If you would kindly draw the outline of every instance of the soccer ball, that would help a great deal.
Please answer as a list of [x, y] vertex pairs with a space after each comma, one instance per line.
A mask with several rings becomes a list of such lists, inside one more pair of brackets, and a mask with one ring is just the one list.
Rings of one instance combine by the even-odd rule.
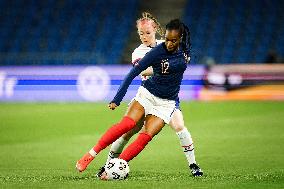
[[106, 163], [105, 167], [105, 171], [107, 175], [106, 175], [108, 180], [121, 180], [126, 179], [128, 175], [130, 170], [129, 167], [128, 163], [125, 160], [117, 158], [113, 158], [115, 159], [112, 159], [108, 162]]

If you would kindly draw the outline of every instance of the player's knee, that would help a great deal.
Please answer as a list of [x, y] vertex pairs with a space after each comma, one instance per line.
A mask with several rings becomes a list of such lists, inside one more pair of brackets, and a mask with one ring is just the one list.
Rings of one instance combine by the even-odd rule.
[[135, 127], [136, 123], [135, 120], [128, 116], [124, 116], [120, 122], [119, 124], [124, 126], [124, 127], [128, 129], [133, 129], [131, 128]]
[[179, 132], [186, 128], [183, 124], [175, 124], [173, 125], [170, 126], [174, 129], [175, 132]]
[[183, 131], [185, 127], [183, 126], [179, 127], [177, 127], [175, 131], [178, 132], [182, 131], [182, 129]]

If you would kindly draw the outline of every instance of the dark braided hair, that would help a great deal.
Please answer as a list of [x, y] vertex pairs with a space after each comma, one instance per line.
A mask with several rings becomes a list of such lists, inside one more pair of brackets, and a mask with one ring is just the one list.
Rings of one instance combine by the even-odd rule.
[[191, 48], [190, 35], [190, 31], [188, 27], [178, 19], [173, 19], [175, 20], [171, 20], [166, 26], [166, 30], [178, 30], [180, 34], [181, 40], [181, 46], [185, 54], [185, 55], [189, 57], [189, 55]]

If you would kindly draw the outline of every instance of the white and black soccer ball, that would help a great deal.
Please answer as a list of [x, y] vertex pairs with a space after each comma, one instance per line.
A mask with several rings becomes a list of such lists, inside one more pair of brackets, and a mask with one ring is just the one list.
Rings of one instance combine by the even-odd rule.
[[112, 159], [108, 162], [106, 163], [105, 167], [105, 171], [107, 175], [107, 179], [110, 180], [122, 180], [126, 179], [128, 175], [130, 170], [129, 167], [128, 163], [125, 160], [117, 158], [113, 158], [115, 159]]

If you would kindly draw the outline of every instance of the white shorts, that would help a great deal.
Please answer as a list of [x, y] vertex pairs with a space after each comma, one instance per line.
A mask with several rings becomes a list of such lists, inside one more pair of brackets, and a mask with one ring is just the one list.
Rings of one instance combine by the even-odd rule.
[[132, 100], [132, 101], [135, 100], [139, 102], [144, 108], [145, 112], [145, 116], [151, 114], [149, 115], [154, 115], [162, 119], [165, 123], [169, 124], [172, 115], [175, 110], [175, 102], [174, 100], [170, 100], [164, 99], [157, 97], [150, 93], [147, 89], [142, 86], [140, 86], [136, 95]]

